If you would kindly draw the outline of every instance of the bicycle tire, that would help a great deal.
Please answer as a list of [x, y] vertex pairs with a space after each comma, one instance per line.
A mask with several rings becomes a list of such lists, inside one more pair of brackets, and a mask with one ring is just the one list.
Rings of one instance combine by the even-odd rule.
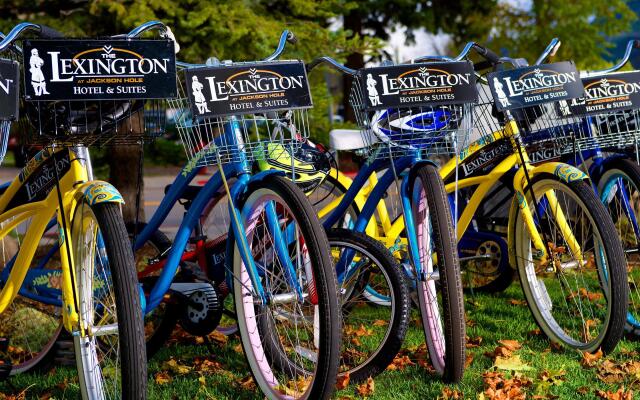
[[[524, 294], [534, 318], [539, 327], [552, 341], [587, 352], [594, 352], [600, 349], [605, 353], [611, 352], [622, 337], [626, 319], [628, 292], [624, 253], [613, 224], [604, 206], [587, 182], [581, 180], [568, 183], [551, 174], [540, 174], [532, 179], [531, 184], [537, 192], [546, 193], [552, 189], [557, 197], [559, 190], [577, 200], [571, 214], [563, 213], [577, 218], [582, 215], [575, 207], [581, 207], [594, 233], [591, 237], [595, 253], [596, 245], [601, 255], [599, 263], [594, 259], [595, 277], [590, 280], [595, 284], [584, 289], [586, 294], [586, 300], [595, 301], [602, 300], [606, 302], [606, 314], [602, 323], [602, 329], [594, 339], [590, 340], [592, 323], [584, 321], [577, 331], [583, 332], [572, 336], [568, 326], [560, 326], [560, 321], [564, 321], [562, 315], [559, 319], [550, 313], [561, 314], [563, 306], [550, 305], [551, 297], [559, 292], [553, 285], [560, 287], [560, 297], [566, 305], [568, 316], [573, 314], [566, 299], [577, 299], [574, 303], [580, 303], [580, 317], [585, 314], [580, 287], [565, 296], [564, 290], [569, 281], [565, 276], [557, 275], [557, 279], [543, 281], [544, 274], [557, 273], [557, 269], [563, 270], [562, 264], [567, 262], [559, 258], [557, 264], [554, 260], [543, 270], [536, 271], [533, 256], [529, 256], [531, 245], [528, 241], [528, 233], [520, 213], [516, 213], [514, 244], [517, 268]], [[555, 248], [560, 248], [550, 232], [544, 232], [543, 241], [552, 240]], [[589, 280], [582, 276], [579, 283], [575, 278], [576, 284], [586, 285]], [[588, 273], [588, 262], [584, 267], [575, 269]], [[530, 190], [526, 189], [527, 199], [531, 205]], [[591, 312], [604, 308], [597, 303]], [[581, 250], [585, 253], [589, 246], [580, 244]], [[598, 294], [593, 290], [598, 285], [603, 293]], [[584, 339], [583, 343], [575, 338], [581, 334]], [[571, 230], [585, 229], [583, 224]], [[562, 249], [562, 254], [570, 253], [570, 250]], [[605, 267], [599, 267], [603, 260], [607, 263]], [[605, 281], [610, 284], [602, 288]], [[599, 316], [594, 321], [600, 320]]]
[[[327, 204], [331, 202], [332, 200], [345, 194], [348, 190], [337, 178], [330, 174], [329, 173], [323, 181], [308, 197], [314, 209], [318, 212]], [[336, 223], [332, 228], [349, 228], [348, 223], [353, 224], [359, 215], [361, 210], [360, 211], [354, 201], [346, 210], [344, 214], [350, 217], [347, 221], [344, 220], [344, 216], [339, 220]], [[325, 220], [328, 217], [327, 216], [320, 218], [321, 222]]]
[[[427, 224], [422, 229], [431, 227], [433, 247], [437, 256], [437, 271], [440, 276], [436, 285], [435, 279], [426, 279], [418, 278], [417, 285], [419, 303], [423, 327], [431, 361], [438, 374], [446, 382], [459, 382], [463, 378], [465, 359], [465, 330], [464, 305], [462, 283], [452, 218], [443, 182], [435, 166], [431, 164], [424, 164], [410, 171], [411, 208], [416, 226], [416, 232], [419, 236], [422, 223]], [[418, 236], [419, 252], [425, 273], [436, 272], [432, 262], [423, 263], [427, 257], [431, 260], [431, 253], [427, 243]], [[428, 215], [427, 219], [422, 215], [425, 205]], [[440, 294], [441, 304], [438, 304], [436, 291]], [[444, 339], [444, 344], [435, 342]]]
[[[624, 210], [614, 210], [611, 204], [613, 200], [611, 190], [618, 190], [617, 186], [619, 179], [627, 181], [626, 188], [634, 190], [636, 194], [640, 194], [640, 166], [630, 159], [626, 158], [619, 158], [606, 165], [606, 169], [597, 182], [597, 186], [600, 199], [607, 208], [612, 218], [617, 231], [617, 237], [621, 238], [627, 262], [629, 287], [629, 308], [625, 330], [633, 336], [640, 336], [640, 277], [637, 276], [640, 271], [640, 267], [637, 253], [633, 251], [640, 247], [640, 236], [633, 231], [633, 227], [623, 226], [624, 221], [620, 220], [621, 212], [625, 215]], [[630, 212], [634, 212], [637, 225], [640, 210], [631, 208]], [[627, 197], [633, 203], [634, 194], [628, 193]]]
[[[261, 240], [253, 241], [255, 232], [260, 228], [258, 219], [266, 204], [281, 201], [277, 205], [283, 212], [290, 211], [307, 250], [304, 268], [311, 268], [311, 291], [307, 299], [313, 298], [316, 293], [317, 305], [313, 305], [314, 317], [312, 337], [318, 348], [313, 363], [315, 370], [306, 386], [299, 398], [312, 399], [329, 399], [335, 389], [340, 354], [341, 320], [339, 316], [336, 274], [329, 256], [329, 245], [324, 231], [320, 225], [308, 200], [297, 186], [282, 176], [269, 175], [263, 179], [251, 184], [239, 204], [247, 231], [246, 233], [252, 252], [254, 244], [259, 244]], [[274, 321], [269, 327], [265, 326], [265, 317], [255, 315], [256, 308], [260, 311], [267, 306], [255, 305], [248, 273], [242, 261], [237, 243], [234, 247], [233, 265], [234, 277], [234, 293], [238, 319], [238, 325], [244, 352], [257, 385], [268, 398], [280, 398], [285, 397], [274, 370], [283, 374], [297, 374], [299, 366], [284, 356], [277, 329], [272, 329]], [[273, 265], [269, 265], [271, 275], [275, 274]], [[284, 315], [283, 309], [278, 309], [277, 314]], [[306, 322], [303, 314], [301, 321]], [[278, 214], [278, 222], [282, 218]], [[296, 225], [288, 225], [295, 229]]]
[[[97, 353], [101, 348], [110, 344], [104, 336], [83, 337], [74, 334], [74, 343], [81, 395], [86, 398], [104, 398], [145, 399], [147, 394], [147, 367], [144, 340], [144, 329], [137, 276], [132, 266], [136, 264], [118, 203], [106, 203], [90, 204], [86, 199], [76, 207], [71, 224], [71, 250], [74, 254], [74, 275], [78, 284], [76, 288], [80, 314], [83, 324], [88, 326], [89, 332], [99, 332], [99, 327], [92, 326], [94, 317], [99, 316], [101, 321], [113, 321], [102, 313], [106, 310], [112, 310], [112, 307], [103, 307], [102, 301], [94, 303], [93, 296], [100, 296], [100, 300], [112, 300], [115, 311], [115, 318], [117, 322], [117, 342], [115, 367], [106, 366], [115, 379], [114, 391], [110, 394], [104, 392], [105, 384], [96, 380], [102, 376], [100, 366], [107, 362], [107, 356], [114, 353], [112, 348], [100, 357]], [[91, 247], [81, 240], [89, 232], [96, 235], [96, 239], [90, 238], [91, 244], [99, 243], [98, 230], [104, 246], [104, 252], [92, 253]], [[106, 254], [108, 261], [98, 272], [91, 268], [87, 269], [87, 260], [102, 259]], [[85, 217], [95, 220], [96, 228], [88, 227]], [[113, 285], [112, 292], [108, 292], [106, 297], [101, 295], [108, 289], [109, 279]], [[98, 278], [101, 285], [99, 290], [93, 287]], [[89, 249], [88, 258], [84, 261], [83, 254]], [[113, 322], [104, 327], [114, 326]]]
[[[342, 298], [343, 324], [343, 345], [345, 349], [354, 345], [346, 340], [348, 327], [347, 322], [351, 316], [352, 310], [356, 309], [360, 313], [365, 313], [364, 307], [367, 302], [369, 307], [384, 310], [390, 310], [389, 322], [387, 327], [382, 341], [372, 354], [367, 357], [365, 361], [351, 368], [341, 368], [340, 374], [349, 374], [351, 383], [357, 383], [365, 380], [369, 377], [374, 377], [384, 371], [388, 365], [392, 362], [402, 346], [410, 321], [410, 312], [411, 306], [408, 286], [402, 268], [390, 252], [381, 243], [362, 233], [344, 229], [332, 229], [327, 232], [329, 243], [332, 249], [339, 248], [351, 249], [366, 257], [380, 269], [379, 274], [383, 275], [390, 292], [389, 297], [392, 303], [387, 307], [380, 307], [370, 302], [363, 296], [362, 303], [356, 305], [354, 298], [364, 291], [369, 279], [361, 282], [357, 276], [355, 280], [359, 287], [346, 299]], [[374, 331], [376, 321], [372, 320], [368, 323], [361, 320], [360, 324]], [[343, 351], [341, 358], [341, 365], [347, 365], [347, 359], [353, 357]], [[387, 319], [374, 313], [375, 317], [384, 321]], [[346, 293], [344, 286], [341, 293]]]

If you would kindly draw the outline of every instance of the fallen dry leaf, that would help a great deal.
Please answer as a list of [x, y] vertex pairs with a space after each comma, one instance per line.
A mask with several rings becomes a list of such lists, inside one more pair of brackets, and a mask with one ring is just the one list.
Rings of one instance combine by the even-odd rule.
[[380, 320], [375, 320], [372, 325], [376, 327], [381, 327], [386, 326], [388, 325], [388, 321]]
[[525, 300], [515, 299], [510, 299], [508, 303], [512, 305], [527, 306], [527, 302]]
[[633, 400], [633, 393], [631, 390], [627, 391], [623, 387], [614, 392], [597, 390], [596, 395], [600, 398], [608, 400]]
[[513, 355], [509, 357], [496, 357], [494, 364], [494, 367], [504, 370], [517, 371], [524, 371], [533, 370], [535, 369], [522, 361], [519, 355]]
[[154, 379], [156, 383], [156, 384], [161, 385], [171, 382], [171, 378], [168, 373], [169, 372], [163, 371], [156, 373]]
[[464, 394], [460, 391], [457, 389], [453, 389], [448, 387], [444, 387], [442, 390], [442, 394], [438, 398], [438, 399], [447, 400], [453, 400], [464, 399]]
[[473, 361], [473, 355], [469, 353], [466, 354], [465, 365], [465, 369], [469, 367]]
[[584, 367], [592, 367], [596, 365], [598, 361], [602, 358], [603, 354], [602, 350], [598, 348], [598, 351], [594, 353], [583, 352], [582, 355], [581, 365]]
[[466, 348], [475, 348], [480, 346], [482, 342], [482, 337], [478, 336], [479, 337], [471, 338], [467, 337], [466, 342]]
[[514, 340], [499, 340], [498, 342], [508, 349], [508, 350], [513, 351], [519, 350], [522, 346], [518, 341]]
[[350, 380], [350, 374], [348, 373], [338, 375], [336, 385], [336, 390], [342, 390], [346, 388], [349, 384]]
[[392, 362], [388, 365], [386, 369], [389, 370], [396, 370], [403, 371], [407, 366], [411, 366], [416, 364], [412, 362], [407, 355], [397, 355]]
[[369, 377], [366, 382], [365, 382], [361, 384], [356, 387], [357, 392], [360, 396], [367, 397], [372, 396], [375, 390], [375, 383], [372, 377]]
[[175, 359], [171, 358], [167, 361], [166, 361], [162, 364], [162, 368], [165, 370], [169, 370], [177, 374], [184, 374], [189, 373], [192, 369], [192, 367], [185, 365], [179, 364]]

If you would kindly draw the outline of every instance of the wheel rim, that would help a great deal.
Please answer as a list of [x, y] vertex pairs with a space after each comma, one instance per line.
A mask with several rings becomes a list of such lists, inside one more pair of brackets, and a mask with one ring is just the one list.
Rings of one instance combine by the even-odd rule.
[[305, 297], [303, 302], [283, 300], [281, 304], [261, 306], [255, 289], [252, 285], [247, 268], [240, 260], [236, 260], [238, 274], [235, 278], [234, 291], [239, 320], [238, 324], [247, 358], [253, 370], [257, 383], [269, 398], [307, 398], [316, 372], [317, 348], [319, 339], [318, 310], [309, 300], [316, 295], [306, 247], [302, 233], [291, 210], [278, 196], [268, 189], [259, 189], [251, 194], [244, 205], [242, 215], [245, 222], [246, 235], [253, 257], [260, 272], [264, 290], [282, 299], [296, 292], [287, 282], [283, 272], [283, 267], [273, 251], [273, 241], [266, 229], [266, 205], [271, 202], [277, 211], [280, 227], [288, 226], [287, 233], [296, 238], [288, 248]]
[[77, 282], [80, 324], [86, 333], [82, 336], [74, 335], [76, 358], [80, 369], [81, 389], [88, 398], [105, 399], [117, 399], [121, 397], [120, 343], [118, 336], [117, 313], [115, 295], [107, 258], [96, 218], [88, 204], [82, 202], [78, 207], [72, 226], [74, 265], [74, 276]]
[[[602, 341], [610, 320], [611, 308], [607, 299], [610, 288], [610, 281], [606, 278], [607, 272], [606, 260], [602, 246], [602, 241], [593, 219], [582, 200], [564, 184], [555, 181], [547, 180], [535, 184], [536, 195], [539, 200], [542, 194], [553, 191], [558, 200], [558, 205], [565, 216], [571, 216], [567, 221], [582, 251], [585, 262], [580, 262], [571, 249], [561, 231], [561, 224], [552, 216], [551, 207], [546, 200], [538, 201], [540, 216], [548, 227], [544, 240], [552, 240], [553, 247], [547, 246], [554, 260], [544, 265], [537, 261], [530, 240], [528, 230], [520, 223], [516, 223], [518, 246], [516, 250], [516, 258], [523, 277], [523, 289], [536, 318], [547, 335], [552, 339], [581, 350], [594, 351]], [[538, 231], [543, 231], [538, 220]]]
[[423, 277], [418, 277], [417, 288], [421, 316], [430, 358], [433, 366], [438, 374], [443, 374], [445, 369], [446, 343], [440, 304], [437, 291], [438, 270], [434, 262], [435, 251], [434, 238], [430, 212], [423, 183], [418, 176], [415, 181], [412, 193], [412, 211], [416, 230], [418, 250], [420, 264], [423, 270]]
[[627, 316], [627, 323], [633, 330], [640, 329], [640, 317], [638, 313], [640, 309], [640, 253], [636, 250], [640, 249], [640, 239], [634, 227], [633, 219], [637, 228], [640, 219], [640, 208], [638, 203], [640, 195], [640, 190], [628, 175], [618, 170], [613, 170], [606, 173], [601, 180], [603, 184], [600, 190], [600, 198], [607, 208], [611, 216], [624, 248], [630, 289], [629, 296], [629, 312]]

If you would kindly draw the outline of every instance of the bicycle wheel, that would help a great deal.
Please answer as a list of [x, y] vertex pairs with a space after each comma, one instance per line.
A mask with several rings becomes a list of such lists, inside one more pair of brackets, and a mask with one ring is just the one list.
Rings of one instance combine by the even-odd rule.
[[601, 200], [606, 207], [614, 223], [617, 232], [617, 236], [621, 239], [626, 259], [629, 288], [629, 311], [627, 317], [626, 330], [636, 336], [640, 336], [640, 205], [640, 166], [628, 159], [618, 159], [608, 166], [598, 182], [598, 192]]
[[[151, 359], [164, 345], [170, 337], [177, 324], [179, 315], [178, 308], [174, 306], [172, 302], [168, 301], [163, 301], [159, 306], [144, 316], [144, 325], [147, 359]], [[157, 230], [149, 237], [151, 238], [134, 253], [137, 273], [143, 276], [140, 280], [145, 291], [149, 290], [154, 286], [161, 271], [161, 270], [153, 271], [154, 263], [161, 259], [168, 251], [172, 244], [171, 240], [162, 232]], [[133, 224], [127, 224], [127, 230], [130, 238], [133, 238], [134, 228]], [[146, 224], [139, 224], [135, 231], [137, 233], [141, 232]]]
[[427, 164], [412, 170], [409, 181], [411, 206], [418, 249], [423, 275], [416, 282], [420, 312], [430, 358], [434, 368], [445, 382], [459, 382], [463, 377], [465, 358], [465, 327], [463, 298], [461, 276], [451, 215], [442, 180], [434, 165]]
[[[338, 370], [341, 326], [338, 303], [336, 275], [329, 256], [329, 247], [326, 236], [303, 193], [292, 183], [283, 177], [270, 175], [250, 186], [244, 199], [240, 202], [249, 249], [257, 270], [257, 278], [268, 301], [263, 304], [258, 287], [254, 287], [236, 244], [234, 252], [234, 295], [242, 344], [256, 384], [270, 398], [329, 399], [333, 393]], [[271, 233], [281, 229], [286, 237], [285, 255], [279, 253], [274, 247], [281, 245]]]
[[[51, 364], [55, 355], [56, 342], [62, 330], [62, 317], [60, 307], [54, 304], [60, 294], [61, 270], [58, 249], [58, 232], [56, 224], [52, 224], [42, 237], [34, 254], [27, 277], [22, 287], [26, 297], [19, 294], [0, 316], [0, 336], [8, 341], [7, 351], [0, 354], [0, 359], [11, 363], [11, 375], [16, 375], [33, 369], [46, 370]], [[30, 219], [10, 231], [0, 242], [0, 291], [4, 286], [9, 272], [22, 245], [22, 239], [30, 224]], [[35, 300], [35, 295], [51, 299], [50, 303]]]
[[[519, 211], [515, 223], [514, 242], [516, 262], [525, 297], [536, 321], [542, 330], [551, 340], [582, 351], [594, 352], [600, 347], [604, 353], [612, 351], [622, 336], [626, 317], [628, 290], [626, 275], [624, 253], [614, 226], [605, 208], [588, 184], [584, 181], [565, 182], [550, 174], [541, 174], [533, 179], [531, 184], [535, 193], [538, 210], [533, 222], [547, 247], [548, 259], [544, 264], [532, 245], [529, 233]], [[528, 203], [532, 207], [531, 190], [527, 190]], [[550, 202], [548, 194], [555, 194], [556, 201]], [[579, 246], [581, 257], [576, 250], [572, 243]]]
[[[350, 382], [359, 382], [382, 373], [392, 361], [402, 346], [410, 320], [410, 302], [407, 285], [402, 268], [387, 249], [378, 242], [364, 234], [344, 229], [332, 229], [327, 232], [334, 262], [339, 273], [340, 295], [343, 323], [343, 339], [341, 352], [340, 373], [350, 375]], [[390, 305], [382, 307], [369, 300], [366, 289], [371, 287], [377, 293], [384, 294], [390, 301]]]
[[76, 207], [71, 224], [71, 250], [73, 257], [73, 269], [81, 332], [73, 336], [79, 377], [80, 390], [83, 398], [120, 399], [146, 399], [147, 373], [142, 312], [137, 278], [133, 267], [134, 259], [124, 223], [117, 204], [111, 203], [93, 204], [83, 201]]

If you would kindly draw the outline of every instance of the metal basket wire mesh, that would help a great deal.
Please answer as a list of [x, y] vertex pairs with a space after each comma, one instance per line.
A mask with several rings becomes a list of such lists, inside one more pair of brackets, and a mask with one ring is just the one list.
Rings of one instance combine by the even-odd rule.
[[365, 108], [365, 101], [360, 80], [363, 78], [359, 72], [354, 78], [349, 96], [349, 100], [355, 114], [357, 124], [360, 130], [365, 147], [364, 151], [368, 153], [369, 157], [375, 159], [419, 154], [423, 158], [440, 155], [452, 155], [465, 146], [468, 141], [472, 126], [472, 104], [428, 105], [371, 111]]
[[292, 162], [288, 155], [295, 154], [309, 137], [309, 117], [306, 109], [292, 109], [262, 113], [251, 113], [220, 117], [199, 117], [193, 115], [186, 89], [185, 75], [186, 69], [178, 69], [178, 98], [168, 100], [170, 117], [174, 121], [190, 164], [196, 167], [232, 163], [246, 163], [248, 167], [253, 162], [269, 159], [278, 161], [287, 165]]
[[164, 133], [167, 121], [165, 100], [104, 100], [100, 101], [23, 101], [23, 113], [28, 123], [23, 132], [26, 144], [37, 145], [47, 145], [54, 144], [66, 146], [108, 146], [131, 145], [153, 141]]
[[[590, 128], [584, 118], [569, 113], [567, 102], [551, 102], [520, 109], [510, 110], [511, 114], [518, 126], [520, 135], [532, 161], [542, 161], [573, 152], [576, 145], [575, 138], [582, 137], [590, 134]], [[492, 141], [503, 137], [503, 130], [506, 119], [505, 114], [497, 110], [489, 86], [482, 81], [478, 85], [478, 102], [474, 108], [474, 127], [471, 136], [472, 140], [479, 140]]]
[[[637, 146], [639, 135], [640, 110], [629, 110], [606, 112], [593, 115], [577, 115], [572, 113], [566, 100], [513, 110], [511, 113], [518, 125], [520, 133], [531, 161], [538, 162], [553, 159], [566, 155], [575, 155], [579, 152], [588, 150], [623, 151]], [[493, 104], [494, 101], [487, 85], [479, 85], [479, 102], [474, 111], [475, 124], [473, 137], [491, 136], [495, 132], [500, 131], [505, 119], [504, 114], [498, 112]]]

